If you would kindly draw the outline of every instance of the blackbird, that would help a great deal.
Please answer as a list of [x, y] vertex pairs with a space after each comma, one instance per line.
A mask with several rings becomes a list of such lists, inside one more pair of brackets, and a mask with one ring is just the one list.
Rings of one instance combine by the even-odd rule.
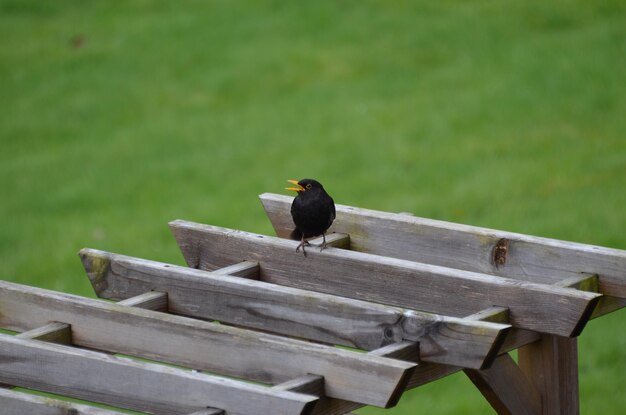
[[321, 184], [315, 180], [311, 179], [303, 179], [299, 181], [287, 180], [296, 186], [285, 189], [298, 192], [291, 206], [291, 213], [293, 221], [296, 227], [291, 235], [292, 239], [300, 240], [300, 243], [296, 249], [297, 253], [301, 247], [304, 255], [306, 257], [305, 245], [310, 245], [305, 239], [321, 235], [323, 236], [323, 242], [321, 245], [320, 251], [326, 248], [325, 232], [331, 225], [336, 216], [334, 201], [326, 192]]

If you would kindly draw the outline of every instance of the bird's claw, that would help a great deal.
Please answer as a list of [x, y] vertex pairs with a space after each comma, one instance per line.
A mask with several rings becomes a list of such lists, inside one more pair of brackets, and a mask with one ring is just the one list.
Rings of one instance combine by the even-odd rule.
[[305, 246], [309, 246], [311, 245], [308, 241], [304, 240], [296, 247], [296, 252], [297, 254], [300, 250], [301, 247], [302, 249], [303, 254], [306, 258], [307, 256], [307, 252], [306, 254]]
[[[328, 246], [327, 241], [326, 243], [325, 235], [323, 235], [323, 242], [319, 244], [313, 244], [306, 241], [305, 242], [307, 246], [311, 246], [320, 247], [320, 252], [327, 248]], [[304, 251], [304, 248], [303, 249]]]

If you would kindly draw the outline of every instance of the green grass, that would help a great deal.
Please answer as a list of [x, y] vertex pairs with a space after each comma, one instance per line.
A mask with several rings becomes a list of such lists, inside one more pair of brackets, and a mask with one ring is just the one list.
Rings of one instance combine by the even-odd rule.
[[[93, 296], [76, 254], [84, 246], [181, 264], [182, 260], [166, 222], [179, 218], [264, 233], [272, 233], [256, 195], [265, 192], [282, 192], [287, 178], [318, 178], [339, 203], [390, 211], [410, 211], [419, 216], [625, 249], [626, 230], [626, 9], [622, 1], [527, 1], [360, 2], [190, 1], [184, 3], [136, 1], [54, 1], [0, 0], [0, 279]], [[579, 341], [581, 406], [582, 414], [621, 414], [626, 405], [626, 329], [623, 310], [588, 324]], [[488, 405], [465, 377], [459, 374], [408, 393], [394, 410], [365, 409], [364, 414], [430, 414], [491, 413]]]

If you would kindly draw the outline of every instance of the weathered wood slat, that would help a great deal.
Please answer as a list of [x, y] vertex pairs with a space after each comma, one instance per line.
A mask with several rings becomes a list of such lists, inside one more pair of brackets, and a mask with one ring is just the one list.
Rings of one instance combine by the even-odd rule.
[[[539, 340], [542, 334], [533, 331], [515, 328], [510, 330], [506, 338], [499, 351], [502, 354], [516, 349], [524, 345], [532, 343]], [[509, 320], [509, 312], [508, 308], [502, 307], [490, 307], [467, 316], [464, 319], [498, 322], [505, 323]]]
[[516, 327], [566, 336], [577, 336], [584, 327], [600, 296], [596, 294], [509, 279], [500, 277], [339, 249], [328, 248], [322, 252], [311, 251], [308, 257], [296, 254], [294, 241], [179, 220], [169, 223], [189, 267], [210, 270], [246, 259], [259, 262], [261, 269], [261, 280], [277, 284], [432, 312], [463, 316], [495, 305], [509, 308], [511, 324]]
[[97, 402], [158, 414], [186, 414], [209, 407], [220, 407], [230, 414], [253, 415], [264, 413], [309, 414], [318, 398], [288, 391], [280, 391], [239, 381], [148, 363], [140, 362], [96, 352], [45, 342], [23, 339], [8, 335], [0, 334], [0, 381], [7, 382], [20, 386]]
[[[580, 274], [582, 275], [567, 278], [552, 285], [559, 287], [572, 288], [585, 291], [594, 292], [600, 292], [599, 283], [599, 279], [597, 275]], [[604, 295], [600, 300], [594, 310], [591, 317], [593, 319], [624, 307], [626, 307], [626, 298], [615, 297]]]
[[[346, 414], [350, 411], [363, 407], [363, 404], [337, 399], [328, 398], [323, 395], [323, 378], [315, 375], [308, 375], [274, 386], [275, 389], [287, 390], [315, 395], [321, 397], [312, 413], [322, 415]], [[372, 351], [368, 355], [395, 358], [408, 361], [415, 362], [419, 361], [419, 349], [418, 344], [413, 342], [403, 341], [386, 346]], [[398, 390], [397, 399], [401, 397], [403, 390]]]
[[0, 413], [3, 415], [123, 415], [123, 413], [116, 411], [97, 408], [91, 406], [80, 404], [19, 392], [0, 389]]
[[[346, 249], [350, 249], [350, 237], [348, 234], [338, 233], [330, 233], [325, 236], [327, 247], [332, 247]], [[312, 246], [314, 248], [321, 245], [323, 242], [323, 237], [318, 237], [309, 240], [309, 242]]]
[[242, 262], [225, 267], [214, 271], [220, 274], [236, 276], [242, 278], [246, 278], [256, 280], [258, 280], [259, 276], [259, 267], [258, 263], [250, 261], [242, 261]]
[[198, 411], [196, 411], [192, 413], [186, 415], [224, 415], [225, 413], [223, 410], [211, 408], [212, 409], [206, 409]]
[[[375, 356], [380, 356], [400, 359], [416, 363], [419, 359], [419, 345], [414, 342], [403, 341], [386, 346], [369, 352], [368, 355]], [[363, 404], [340, 399], [328, 398], [320, 395], [320, 399], [317, 403], [312, 414], [319, 415], [343, 415], [360, 408], [364, 406]], [[302, 377], [283, 384], [275, 386], [275, 388], [282, 388], [287, 390], [298, 391], [305, 393], [311, 393], [317, 396], [316, 388], [319, 388], [319, 380], [314, 377]], [[396, 397], [399, 399], [403, 391], [411, 387], [407, 386], [402, 389], [398, 389]], [[409, 382], [415, 377], [417, 372], [421, 370], [423, 364], [420, 364], [413, 373], [412, 377]], [[443, 368], [449, 368], [449, 366], [426, 363], [424, 365], [434, 365]]]
[[[537, 342], [530, 342], [519, 349], [519, 358], [521, 370], [541, 397], [543, 405], [540, 409], [540, 413], [577, 413], [579, 405], [578, 384], [577, 341], [556, 336], [536, 334]], [[556, 282], [555, 286], [572, 288], [594, 292], [598, 292], [598, 275], [579, 275]], [[605, 302], [606, 299], [622, 301], [620, 298], [604, 296], [594, 311], [594, 315], [602, 314], [611, 308], [613, 301]]]
[[472, 314], [466, 317], [466, 319], [475, 320], [488, 321], [502, 323], [507, 323], [509, 320], [509, 309], [505, 307], [493, 306]]
[[[421, 342], [421, 360], [474, 368], [481, 368], [489, 365], [510, 326], [462, 319], [412, 311], [340, 297], [255, 281], [242, 280], [213, 273], [89, 249], [82, 249], [80, 255], [98, 296], [110, 299], [120, 299], [151, 289], [169, 293], [169, 311], [177, 314], [220, 321], [313, 340], [373, 350], [394, 341], [408, 340]], [[93, 265], [106, 264], [97, 268]]]
[[257, 381], [278, 383], [310, 373], [325, 376], [326, 395], [384, 407], [388, 406], [398, 387], [415, 366], [414, 364], [340, 349], [212, 323], [91, 299], [0, 281], [0, 325], [14, 330], [22, 330], [40, 326], [49, 320], [62, 321], [71, 325], [73, 344], [80, 346], [153, 359]]
[[420, 359], [420, 350], [421, 344], [416, 342], [404, 341], [392, 344], [391, 344], [369, 352], [368, 354], [374, 356], [390, 357], [413, 362], [418, 362]]
[[541, 407], [542, 403], [541, 396], [512, 358], [507, 353], [498, 357], [489, 369], [481, 370], [464, 369], [466, 374], [485, 397], [498, 414], [523, 415], [541, 415]]
[[[463, 370], [462, 368], [453, 366], [426, 362], [421, 362], [412, 375], [407, 384], [406, 390], [412, 389], [437, 380]], [[417, 361], [419, 353], [418, 350], [419, 345], [411, 342], [399, 342], [370, 352], [369, 354], [390, 357], [412, 361]], [[363, 404], [336, 399], [326, 399], [322, 398], [317, 404], [314, 410], [314, 415], [342, 415], [348, 412], [361, 408]], [[505, 309], [495, 307], [488, 311], [478, 313], [472, 318], [477, 318], [482, 315], [485, 318], [495, 318], [500, 321], [502, 315], [506, 315]], [[527, 342], [537, 341], [535, 337], [517, 336], [519, 343], [509, 345], [511, 349], [506, 350], [516, 349]], [[513, 330], [518, 332], [535, 333], [524, 330]]]
[[[492, 274], [515, 279], [551, 284], [570, 277], [575, 277], [581, 274], [598, 274], [600, 279], [600, 292], [606, 295], [626, 298], [626, 251], [532, 236], [421, 218], [408, 215], [389, 213], [340, 205], [336, 205], [336, 218], [328, 232], [350, 233], [352, 250], [477, 272]], [[289, 212], [293, 197], [265, 193], [259, 197], [278, 236], [287, 237], [293, 226]]]
[[126, 299], [118, 302], [118, 305], [122, 305], [156, 311], [167, 311], [168, 307], [168, 298], [166, 293], [155, 291], [149, 291]]
[[304, 375], [304, 376], [287, 381], [274, 386], [272, 388], [279, 390], [285, 390], [303, 393], [321, 397], [324, 396], [324, 377], [317, 375]]
[[17, 334], [19, 338], [31, 339], [69, 345], [72, 343], [71, 328], [67, 323], [53, 322], [43, 326], [32, 329], [28, 331]]
[[[546, 335], [524, 330], [513, 330], [507, 338], [508, 343], [503, 346], [504, 351], [522, 346], [519, 350], [520, 367], [507, 355], [500, 356], [489, 370], [465, 370], [466, 374], [475, 384], [498, 413], [515, 414], [535, 413], [539, 414], [564, 413], [578, 413], [578, 371], [576, 347], [576, 339], [572, 339], [550, 335]], [[597, 284], [597, 278], [578, 276], [555, 283], [554, 286], [571, 287], [593, 291]], [[498, 307], [493, 307], [466, 317], [486, 319], [493, 321], [507, 321], [508, 310]], [[559, 374], [551, 373], [558, 370]]]

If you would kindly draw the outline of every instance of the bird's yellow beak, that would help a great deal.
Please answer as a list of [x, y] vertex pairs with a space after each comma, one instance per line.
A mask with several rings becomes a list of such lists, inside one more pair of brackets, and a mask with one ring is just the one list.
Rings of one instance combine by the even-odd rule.
[[293, 184], [298, 187], [289, 187], [284, 189], [288, 190], [298, 192], [298, 193], [305, 190], [304, 187], [299, 184], [298, 181], [294, 180], [286, 180], [289, 182]]

